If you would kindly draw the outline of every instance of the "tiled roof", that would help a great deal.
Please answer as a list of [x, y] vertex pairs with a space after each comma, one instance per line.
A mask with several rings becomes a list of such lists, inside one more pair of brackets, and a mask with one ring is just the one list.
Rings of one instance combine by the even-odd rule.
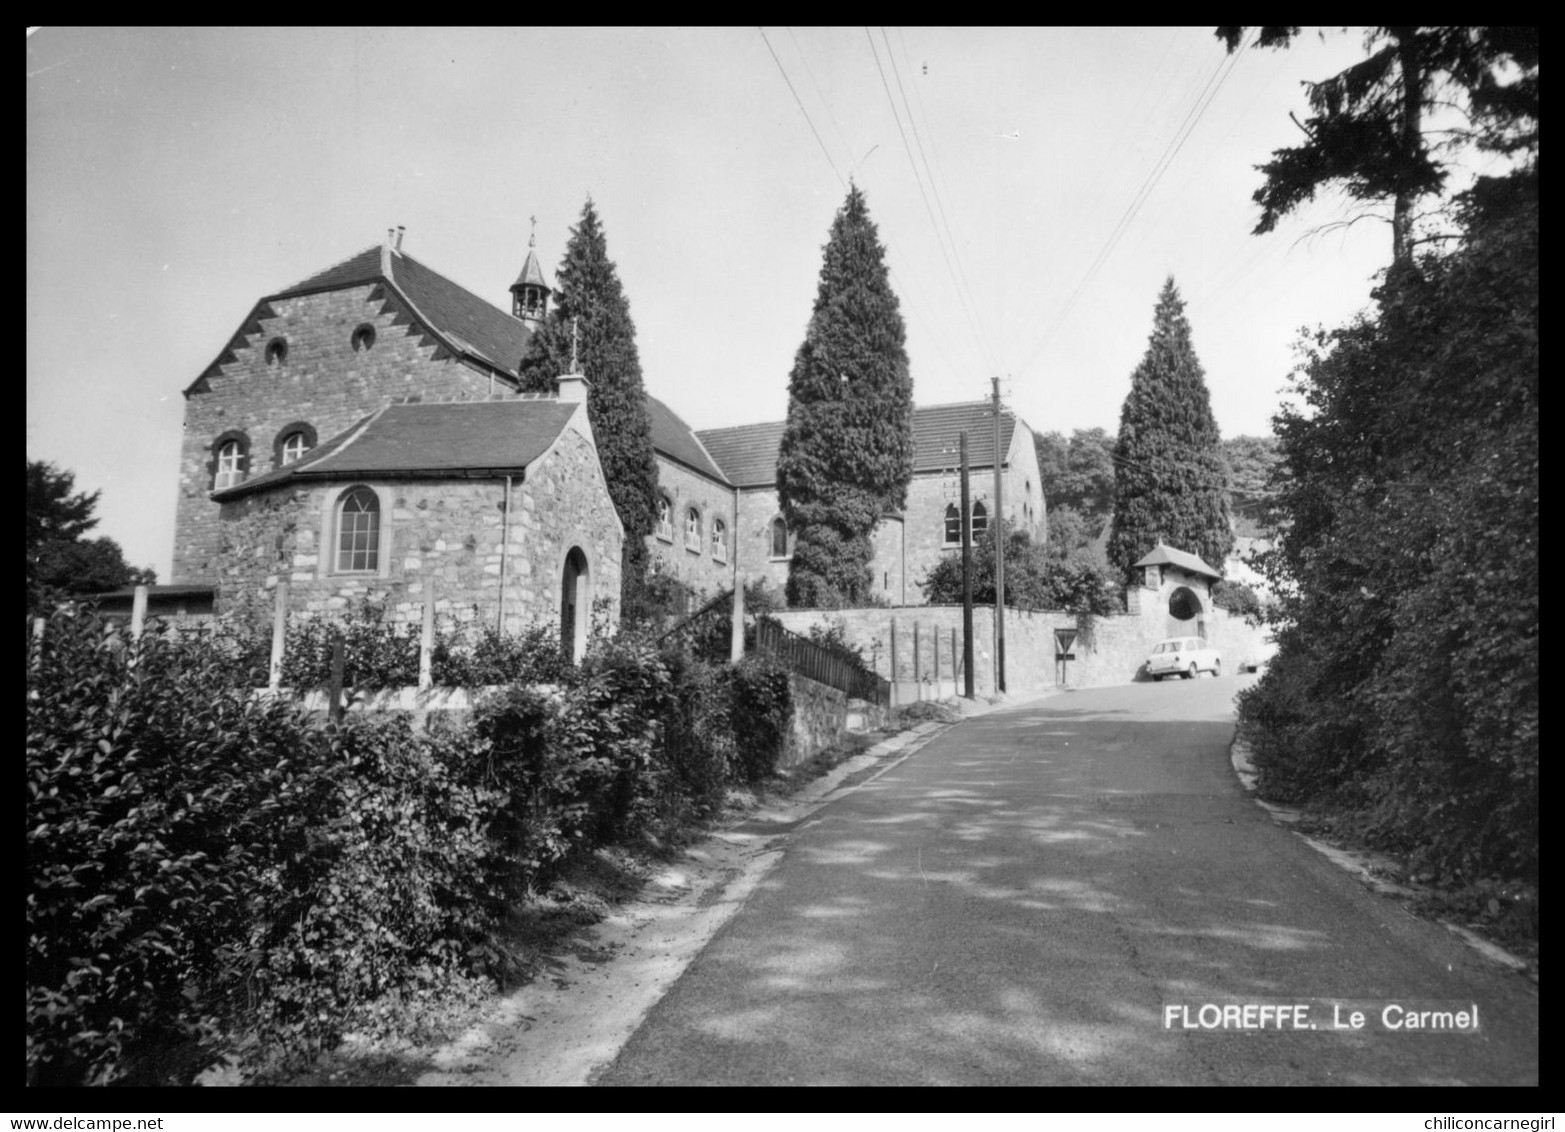
[[490, 400], [463, 402], [389, 405], [324, 443], [293, 464], [261, 474], [231, 488], [213, 493], [216, 499], [229, 499], [294, 480], [396, 476], [456, 477], [472, 473], [492, 474], [521, 470], [549, 449], [579, 405], [548, 399]]
[[381, 245], [374, 245], [278, 293], [275, 297], [284, 297], [333, 289], [377, 281], [381, 276]]
[[[993, 412], [993, 403], [986, 400], [914, 408], [915, 472], [936, 472], [959, 467], [960, 433], [965, 430], [969, 438], [969, 464], [971, 468], [993, 468], [995, 462]], [[1008, 454], [1016, 421], [1013, 413], [1002, 410], [1000, 434], [1001, 451]]]
[[411, 302], [416, 313], [428, 322], [430, 329], [447, 338], [456, 349], [473, 355], [508, 374], [515, 374], [532, 336], [527, 325], [406, 254], [395, 252], [384, 256], [381, 246], [373, 246], [270, 297], [274, 299], [383, 281], [383, 259], [391, 265], [391, 283]]
[[783, 422], [775, 422], [698, 431], [696, 435], [730, 482], [737, 487], [767, 486], [775, 483], [778, 454], [784, 427]]
[[1160, 542], [1151, 553], [1134, 563], [1134, 567], [1153, 565], [1172, 565], [1193, 574], [1202, 575], [1218, 580], [1222, 576], [1196, 555], [1170, 547]]
[[[974, 469], [994, 467], [993, 408], [989, 400], [914, 408], [913, 421], [915, 445], [914, 472], [938, 472], [959, 466], [959, 434], [965, 429], [969, 435], [969, 466]], [[700, 431], [695, 434], [732, 483], [738, 486], [763, 486], [775, 483], [778, 453], [784, 428], [783, 421]], [[1001, 422], [1001, 449], [1008, 452], [1016, 423], [1013, 413], [1003, 411]]]
[[727, 482], [722, 470], [716, 463], [691, 428], [663, 402], [649, 395], [646, 402], [654, 448], [659, 452], [721, 482]]
[[480, 357], [508, 373], [515, 374], [531, 340], [531, 332], [523, 322], [408, 256], [392, 254], [394, 281], [414, 304], [419, 312], [434, 323], [434, 330], [463, 338]]

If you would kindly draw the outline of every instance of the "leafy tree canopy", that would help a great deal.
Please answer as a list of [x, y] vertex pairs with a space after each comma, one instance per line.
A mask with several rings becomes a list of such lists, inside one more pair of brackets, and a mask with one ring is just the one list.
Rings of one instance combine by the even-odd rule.
[[785, 520], [797, 536], [786, 594], [794, 606], [831, 607], [861, 603], [871, 594], [871, 535], [882, 514], [904, 508], [913, 465], [912, 385], [905, 345], [905, 329], [880, 243], [862, 192], [854, 185], [832, 223], [811, 318], [789, 378], [789, 410], [777, 460], [778, 495]]
[[82, 537], [99, 523], [93, 512], [101, 494], [74, 492], [74, 474], [47, 462], [28, 460], [27, 465], [27, 498], [26, 531], [27, 547], [26, 600], [29, 613], [45, 613], [54, 603], [71, 597], [95, 594], [132, 585], [155, 583], [154, 571], [129, 567], [117, 542], [104, 536], [88, 540]]
[[[1082, 554], [1059, 558], [1032, 541], [1027, 531], [1014, 529], [1008, 519], [1004, 524], [1006, 604], [1013, 607], [1058, 610], [1107, 616], [1124, 611], [1119, 586], [1112, 573]], [[963, 602], [961, 554], [946, 554], [919, 583], [930, 603], [957, 604]], [[972, 556], [972, 593], [975, 604], [992, 604], [995, 599], [995, 539], [985, 538], [974, 544]]]
[[1050, 508], [1052, 530], [1055, 508], [1070, 508], [1087, 520], [1106, 518], [1112, 510], [1114, 487], [1113, 456], [1116, 440], [1114, 435], [1101, 428], [1075, 429], [1068, 439], [1060, 432], [1041, 433], [1034, 431], [1034, 440], [1040, 466], [1040, 474]]
[[[1275, 151], [1270, 161], [1257, 167], [1266, 178], [1253, 197], [1262, 210], [1256, 233], [1270, 232], [1279, 219], [1312, 199], [1324, 186], [1340, 187], [1354, 200], [1393, 203], [1393, 262], [1406, 266], [1413, 261], [1415, 208], [1419, 200], [1444, 189], [1453, 157], [1471, 144], [1501, 153], [1536, 152], [1538, 109], [1538, 29], [1505, 27], [1374, 27], [1365, 35], [1367, 58], [1338, 74], [1307, 86], [1311, 115], [1300, 124], [1305, 142]], [[1298, 27], [1259, 27], [1253, 42], [1260, 47], [1284, 48], [1300, 33]], [[1428, 112], [1441, 103], [1456, 105], [1464, 125], [1455, 131], [1431, 129]], [[1249, 28], [1226, 25], [1215, 30], [1230, 52], [1239, 49]]]
[[615, 264], [608, 257], [604, 230], [590, 197], [571, 235], [555, 279], [555, 304], [549, 317], [537, 331], [519, 368], [523, 390], [553, 392], [559, 376], [571, 370], [574, 327], [577, 369], [589, 382], [588, 414], [611, 497], [625, 529], [623, 587], [627, 608], [633, 606], [648, 569], [646, 542], [656, 523], [657, 472], [634, 325]]
[[1538, 879], [1540, 682], [1539, 263], [1537, 176], [1533, 166], [1476, 190], [1463, 199], [1464, 241], [1449, 255], [1423, 257], [1414, 271], [1392, 273], [1376, 294], [1376, 312], [1308, 340], [1298, 383], [1303, 408], [1283, 410], [1275, 424], [1288, 474], [1279, 484], [1277, 503], [1288, 527], [1267, 563], [1279, 595], [1278, 654], [1241, 708], [1253, 735], [1263, 791], [1275, 799], [1311, 802], [1348, 813], [1370, 841], [1410, 852], [1416, 865], [1463, 884], [1489, 878], [1535, 885]]

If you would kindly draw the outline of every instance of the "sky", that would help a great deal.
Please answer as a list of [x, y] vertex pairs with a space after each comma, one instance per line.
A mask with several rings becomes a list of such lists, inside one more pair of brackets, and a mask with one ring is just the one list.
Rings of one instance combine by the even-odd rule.
[[256, 302], [405, 228], [404, 251], [506, 310], [535, 216], [538, 253], [550, 280], [586, 198], [594, 200], [630, 303], [646, 387], [698, 429], [783, 419], [789, 371], [812, 309], [824, 243], [850, 177], [862, 188], [884, 244], [904, 316], [916, 402], [927, 405], [986, 397], [996, 376], [1006, 403], [1039, 431], [1115, 427], [1165, 278], [1177, 282], [1223, 436], [1266, 434], [1283, 395], [1301, 327], [1338, 325], [1363, 308], [1390, 255], [1389, 226], [1328, 194], [1266, 236], [1255, 236], [1257, 164], [1302, 137], [1288, 115], [1306, 116], [1303, 80], [1328, 77], [1363, 56], [1361, 33], [1305, 34], [1289, 50], [1227, 53], [1210, 29], [674, 28], [638, 29], [43, 29], [27, 37], [27, 456], [74, 472], [78, 490], [100, 491], [98, 530], [168, 581], [185, 389], [220, 352]]

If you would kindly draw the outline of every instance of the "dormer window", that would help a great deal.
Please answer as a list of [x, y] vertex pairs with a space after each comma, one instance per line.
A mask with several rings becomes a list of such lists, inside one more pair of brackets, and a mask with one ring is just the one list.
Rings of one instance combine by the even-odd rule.
[[286, 339], [279, 336], [270, 340], [265, 349], [265, 358], [268, 365], [276, 365], [285, 361], [288, 350], [288, 345]]
[[376, 339], [376, 331], [372, 325], [365, 323], [356, 327], [351, 336], [351, 345], [355, 352], [368, 350], [373, 347]]

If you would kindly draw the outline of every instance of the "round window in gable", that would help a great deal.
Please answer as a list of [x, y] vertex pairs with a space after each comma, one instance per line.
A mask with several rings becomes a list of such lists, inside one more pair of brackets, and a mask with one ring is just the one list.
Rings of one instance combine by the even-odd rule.
[[372, 325], [366, 323], [358, 326], [353, 332], [351, 338], [352, 348], [356, 351], [366, 351], [373, 347], [376, 339], [376, 331]]
[[265, 352], [266, 361], [268, 365], [279, 364], [286, 359], [288, 348], [286, 339], [279, 337], [275, 337], [268, 342]]

